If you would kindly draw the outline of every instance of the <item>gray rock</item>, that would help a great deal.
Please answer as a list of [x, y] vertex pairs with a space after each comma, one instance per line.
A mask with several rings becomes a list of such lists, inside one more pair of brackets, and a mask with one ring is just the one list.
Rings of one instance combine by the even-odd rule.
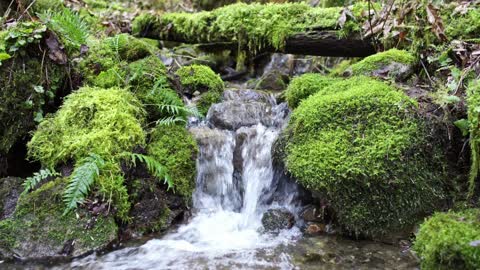
[[[226, 101], [226, 102], [215, 104], [210, 108], [207, 118], [212, 125], [218, 128], [230, 130], [236, 130], [243, 126], [252, 126], [261, 123], [271, 115], [271, 106], [260, 102], [255, 102], [243, 103], [231, 101]], [[267, 125], [269, 123], [262, 123]]]
[[17, 202], [19, 196], [22, 191], [22, 187], [21, 185], [24, 180], [20, 178], [8, 177], [0, 179], [0, 220], [11, 217], [15, 209]]
[[284, 229], [289, 229], [293, 227], [295, 223], [295, 219], [294, 215], [290, 212], [286, 210], [280, 209], [270, 209], [263, 215], [262, 219], [262, 223], [266, 232], [277, 232]]

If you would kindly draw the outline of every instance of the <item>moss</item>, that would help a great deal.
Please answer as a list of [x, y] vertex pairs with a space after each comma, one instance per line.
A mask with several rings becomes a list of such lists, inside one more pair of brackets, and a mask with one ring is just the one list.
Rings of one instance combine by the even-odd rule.
[[467, 270], [480, 269], [480, 247], [473, 245], [473, 242], [480, 240], [480, 209], [471, 209], [460, 212], [437, 213], [432, 217], [425, 221], [421, 226], [414, 245], [414, 249], [418, 254], [422, 261], [422, 269], [465, 269]]
[[129, 69], [130, 75], [129, 84], [132, 90], [144, 105], [148, 113], [150, 120], [156, 120], [167, 117], [166, 112], [163, 111], [161, 106], [167, 104], [179, 106], [183, 106], [183, 101], [174, 90], [171, 89], [167, 74], [166, 68], [160, 59], [156, 56], [153, 55], [134, 62], [129, 65]]
[[[42, 13], [48, 11], [56, 11], [60, 10], [63, 6], [63, 1], [61, 0], [34, 0], [36, 1], [30, 0], [20, 0], [21, 5], [25, 8], [31, 5], [31, 11], [33, 11], [33, 14], [37, 13]], [[32, 4], [33, 1], [33, 6]]]
[[353, 75], [367, 75], [372, 72], [378, 69], [387, 64], [394, 62], [409, 65], [414, 65], [416, 58], [409, 53], [403, 50], [394, 49], [390, 49], [390, 50], [383, 52], [367, 57], [361, 61], [351, 66]]
[[445, 32], [446, 36], [450, 39], [459, 39], [461, 40], [469, 38], [475, 38], [480, 36], [480, 12], [478, 4], [474, 4], [469, 7], [467, 13], [462, 15], [458, 12], [452, 12], [451, 9], [445, 11], [442, 17], [446, 23], [445, 28]]
[[288, 169], [305, 188], [326, 194], [330, 198], [338, 223], [348, 232], [369, 236], [379, 235], [391, 231], [403, 229], [415, 222], [418, 217], [432, 210], [443, 199], [443, 170], [444, 164], [436, 148], [431, 150], [432, 144], [426, 142], [427, 135], [423, 122], [415, 117], [415, 102], [394, 88], [376, 80], [365, 77], [355, 77], [329, 85], [318, 93], [303, 101], [294, 112], [286, 132], [288, 136], [286, 165]]
[[184, 90], [182, 91], [192, 94], [197, 91], [201, 93], [208, 91], [218, 92], [219, 93], [223, 92], [224, 88], [224, 84], [222, 80], [219, 75], [214, 72], [210, 67], [201, 65], [192, 65], [183, 67], [176, 71], [176, 75], [180, 77], [180, 81]]
[[322, 91], [330, 85], [340, 80], [335, 78], [334, 78], [312, 73], [313, 74], [307, 74], [294, 78], [290, 83], [285, 93], [286, 99], [290, 108], [295, 109], [299, 105], [301, 101], [318, 92], [322, 92], [321, 95], [330, 94]]
[[99, 216], [94, 217], [82, 210], [78, 218], [74, 212], [63, 216], [64, 207], [62, 193], [67, 182], [63, 179], [59, 179], [48, 183], [31, 193], [20, 197], [15, 213], [12, 219], [8, 219], [0, 222], [0, 235], [6, 235], [6, 238], [2, 237], [0, 241], [0, 248], [12, 251], [22, 257], [38, 256], [42, 257], [49, 256], [58, 256], [62, 251], [64, 244], [74, 239], [75, 243], [74, 247], [75, 251], [72, 255], [77, 256], [89, 251], [104, 247], [111, 242], [116, 239], [118, 229], [112, 217]]
[[471, 198], [474, 194], [476, 186], [476, 183], [480, 169], [480, 105], [480, 83], [476, 82], [472, 82], [468, 87], [467, 92], [468, 117], [470, 138], [469, 142], [471, 151], [471, 165], [469, 181], [469, 197]]
[[207, 92], [202, 95], [198, 101], [197, 104], [198, 109], [201, 114], [205, 116], [207, 115], [209, 110], [212, 105], [221, 101], [221, 99], [222, 95], [220, 93], [216, 92]]
[[125, 70], [129, 62], [132, 62], [146, 57], [158, 53], [158, 49], [149, 42], [142, 39], [138, 39], [126, 34], [121, 34], [116, 36], [107, 38], [101, 40], [91, 39], [88, 41], [89, 51], [88, 55], [80, 62], [79, 67], [87, 84], [94, 86], [105, 87], [122, 86], [126, 84], [125, 78], [126, 76]]
[[[24, 47], [18, 47], [16, 44], [18, 40], [10, 40], [7, 42], [0, 41], [0, 55], [3, 50], [8, 50], [15, 46], [17, 50], [13, 53], [9, 52], [13, 58], [5, 61], [1, 61], [0, 76], [0, 154], [7, 153], [16, 141], [25, 138], [43, 116], [45, 111], [53, 100], [57, 91], [62, 87], [65, 76], [65, 70], [48, 59], [44, 57], [44, 53], [39, 48], [39, 44], [33, 43]], [[31, 28], [15, 30], [17, 36], [19, 32], [30, 32], [40, 28]], [[3, 32], [3, 36], [11, 32]], [[42, 37], [43, 33], [37, 34]], [[27, 39], [31, 37], [23, 37]]]
[[152, 134], [147, 149], [148, 155], [153, 157], [162, 164], [166, 166], [173, 181], [174, 182], [175, 192], [187, 198], [190, 198], [193, 192], [195, 186], [196, 164], [195, 162], [198, 150], [196, 142], [192, 136], [184, 127], [173, 125], [171, 126], [160, 126], [155, 129]]
[[302, 3], [268, 4], [249, 4], [238, 3], [216, 9], [210, 12], [201, 12], [192, 14], [184, 13], [167, 13], [158, 18], [150, 16], [141, 16], [133, 22], [133, 29], [135, 34], [141, 34], [146, 29], [152, 29], [151, 33], [162, 34], [162, 29], [169, 25], [173, 27], [174, 31], [185, 39], [200, 42], [206, 40], [218, 41], [222, 39], [238, 41], [244, 47], [253, 52], [271, 46], [280, 49], [284, 47], [285, 39], [292, 34], [311, 28], [319, 28], [336, 29], [342, 7], [324, 8], [313, 8], [306, 4]]
[[125, 151], [130, 151], [136, 146], [145, 144], [145, 135], [142, 127], [144, 116], [144, 112], [139, 101], [129, 91], [116, 88], [107, 89], [84, 87], [66, 97], [63, 105], [55, 115], [47, 117], [39, 126], [32, 139], [28, 144], [29, 155], [32, 159], [40, 161], [48, 167], [53, 167], [61, 162], [65, 162], [72, 159], [77, 161], [91, 153], [95, 153], [101, 156], [108, 158]]

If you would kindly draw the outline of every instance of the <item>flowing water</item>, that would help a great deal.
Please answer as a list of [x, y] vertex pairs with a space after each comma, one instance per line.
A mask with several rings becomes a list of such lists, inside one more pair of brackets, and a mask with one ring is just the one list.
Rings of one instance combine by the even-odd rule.
[[400, 249], [372, 242], [359, 242], [328, 236], [321, 236], [314, 238], [303, 238], [298, 226], [275, 234], [264, 232], [261, 220], [263, 215], [268, 209], [277, 208], [285, 209], [298, 216], [301, 206], [299, 188], [293, 183], [286, 181], [275, 173], [272, 163], [272, 146], [282, 129], [288, 118], [288, 110], [285, 104], [276, 104], [275, 100], [269, 95], [248, 90], [226, 91], [223, 102], [212, 107], [206, 120], [191, 127], [191, 131], [197, 139], [200, 149], [197, 161], [197, 175], [196, 188], [193, 198], [194, 213], [190, 221], [164, 236], [160, 238], [150, 240], [139, 246], [129, 247], [103, 255], [92, 255], [75, 261], [67, 265], [55, 267], [59, 269], [237, 269], [415, 269], [415, 260], [410, 257], [409, 253], [402, 253]]

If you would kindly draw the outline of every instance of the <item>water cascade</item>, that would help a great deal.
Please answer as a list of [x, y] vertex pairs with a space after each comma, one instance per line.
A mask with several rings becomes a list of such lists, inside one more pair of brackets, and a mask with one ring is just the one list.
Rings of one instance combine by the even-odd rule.
[[139, 247], [127, 248], [99, 257], [93, 255], [78, 261], [73, 262], [72, 266], [82, 269], [147, 269], [230, 268], [234, 267], [247, 268], [267, 268], [271, 267], [292, 269], [288, 254], [284, 253], [269, 256], [277, 246], [297, 238], [300, 234], [299, 229], [295, 227], [289, 230], [283, 230], [274, 234], [264, 232], [261, 220], [264, 213], [271, 208], [281, 208], [297, 214], [298, 207], [295, 198], [297, 186], [291, 183], [283, 183], [274, 177], [274, 169], [272, 163], [272, 146], [284, 125], [288, 116], [288, 110], [285, 104], [277, 104], [274, 98], [270, 95], [249, 90], [225, 91], [223, 102], [212, 106], [206, 120], [191, 127], [191, 131], [197, 139], [200, 149], [197, 164], [197, 175], [196, 190], [193, 196], [194, 215], [188, 223], [160, 239], [151, 240]]

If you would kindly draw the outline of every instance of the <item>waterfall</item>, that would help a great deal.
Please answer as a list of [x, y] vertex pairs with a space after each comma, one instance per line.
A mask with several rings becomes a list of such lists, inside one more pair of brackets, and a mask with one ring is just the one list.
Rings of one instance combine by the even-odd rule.
[[160, 239], [151, 240], [139, 247], [123, 249], [98, 258], [88, 258], [75, 262], [71, 265], [83, 269], [178, 269], [273, 268], [291, 268], [287, 254], [281, 254], [268, 261], [257, 256], [260, 250], [267, 253], [282, 243], [286, 243], [300, 234], [298, 229], [285, 230], [276, 235], [262, 232], [262, 216], [270, 207], [281, 207], [295, 210], [292, 200], [296, 185], [280, 185], [288, 188], [288, 196], [281, 196], [283, 200], [275, 200], [274, 196], [280, 181], [274, 177], [274, 169], [272, 163], [272, 146], [286, 121], [288, 110], [285, 104], [277, 105], [275, 99], [266, 94], [249, 90], [236, 91], [226, 91], [223, 102], [212, 106], [206, 120], [190, 129], [196, 138], [200, 149], [197, 161], [197, 173], [196, 188], [193, 196], [194, 216], [188, 223]]

